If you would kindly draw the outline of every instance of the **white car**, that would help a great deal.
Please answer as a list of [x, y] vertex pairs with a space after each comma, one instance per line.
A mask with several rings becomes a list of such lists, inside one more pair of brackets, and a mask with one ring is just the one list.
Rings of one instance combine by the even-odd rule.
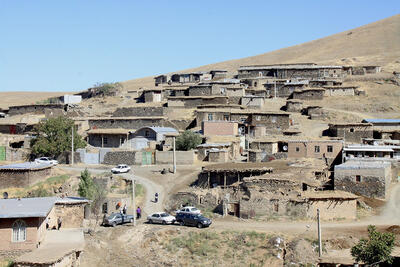
[[47, 163], [53, 165], [57, 165], [58, 163], [58, 161], [56, 160], [54, 160], [48, 157], [42, 157], [35, 159], [35, 162], [38, 163]]
[[126, 173], [130, 171], [131, 169], [130, 167], [124, 164], [120, 164], [118, 165], [114, 168], [111, 169], [111, 172], [115, 174], [118, 173]]
[[173, 216], [165, 212], [157, 212], [147, 217], [148, 222], [151, 223], [161, 223], [165, 225], [166, 224], [174, 224], [176, 220], [177, 219]]
[[184, 207], [179, 210], [176, 211], [176, 213], [191, 214], [198, 215], [196, 214], [201, 214], [201, 211], [198, 209], [194, 207], [188, 206], [186, 207]]

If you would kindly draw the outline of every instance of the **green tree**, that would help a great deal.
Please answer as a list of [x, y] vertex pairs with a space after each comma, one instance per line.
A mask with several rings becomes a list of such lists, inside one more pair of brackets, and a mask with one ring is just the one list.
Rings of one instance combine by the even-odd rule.
[[188, 130], [185, 131], [185, 132], [180, 135], [176, 138], [176, 149], [178, 150], [182, 150], [187, 151], [195, 148], [202, 143], [202, 137], [198, 134]]
[[92, 177], [91, 176], [90, 172], [86, 169], [85, 170], [81, 172], [80, 183], [79, 182], [78, 192], [80, 196], [85, 198], [93, 200], [95, 198], [96, 192], [97, 189]]
[[120, 83], [116, 82], [114, 83], [98, 83], [92, 88], [97, 92], [94, 94], [104, 96], [111, 95], [116, 92], [122, 89], [122, 85]]
[[[50, 118], [44, 122], [40, 122], [35, 128], [36, 138], [32, 139], [31, 144], [31, 151], [34, 156], [44, 156], [55, 157], [59, 156], [62, 152], [67, 151], [71, 151], [71, 130], [74, 124], [73, 120], [66, 117], [61, 116], [56, 118]], [[86, 146], [86, 142], [82, 138], [77, 132], [74, 128], [74, 149], [80, 148], [84, 148]]]
[[355, 246], [351, 248], [351, 254], [357, 262], [361, 261], [367, 264], [376, 264], [382, 262], [387, 262], [391, 263], [392, 259], [391, 254], [394, 246], [395, 238], [394, 234], [390, 233], [382, 233], [377, 231], [375, 226], [369, 224], [368, 229], [368, 239], [362, 238]]

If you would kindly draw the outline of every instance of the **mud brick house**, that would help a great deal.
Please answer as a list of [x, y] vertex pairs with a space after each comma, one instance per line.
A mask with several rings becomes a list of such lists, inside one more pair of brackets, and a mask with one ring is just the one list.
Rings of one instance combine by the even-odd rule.
[[163, 99], [163, 94], [161, 89], [148, 89], [143, 91], [143, 99], [145, 103], [154, 103], [161, 102]]
[[266, 90], [264, 88], [258, 89], [259, 88], [255, 89], [254, 89], [249, 88], [245, 89], [245, 95], [249, 95], [263, 97], [265, 98], [266, 96]]
[[112, 113], [112, 117], [138, 117], [155, 116], [159, 116], [161, 117], [165, 115], [165, 110], [166, 108], [159, 106], [145, 106], [141, 107], [125, 107], [117, 108], [113, 114]]
[[384, 138], [397, 139], [400, 134], [400, 119], [365, 119], [361, 122], [366, 123], [370, 123], [373, 125], [374, 137], [375, 138]]
[[294, 91], [299, 90], [305, 89], [309, 86], [309, 81], [307, 80], [278, 80], [274, 81], [270, 81], [264, 84], [264, 85], [266, 92], [266, 97], [288, 97], [292, 95]]
[[[87, 199], [79, 197], [61, 197], [56, 199], [54, 210], [54, 218], [62, 218], [62, 228], [80, 228], [83, 226], [83, 222], [85, 215], [85, 206], [90, 202]], [[56, 220], [53, 220], [53, 223], [56, 223]]]
[[52, 164], [44, 163], [27, 162], [23, 163], [18, 163], [7, 165], [0, 166], [0, 188], [5, 188], [16, 187], [21, 188], [28, 187], [36, 183], [45, 179], [51, 175]]
[[214, 135], [229, 135], [234, 136], [238, 135], [238, 124], [237, 122], [227, 121], [203, 121], [202, 124], [202, 131], [203, 135], [207, 136]]
[[11, 116], [24, 114], [28, 113], [41, 114], [45, 114], [45, 110], [49, 110], [56, 111], [60, 110], [61, 111], [66, 111], [67, 107], [63, 104], [38, 104], [32, 105], [34, 104], [30, 105], [12, 106], [9, 107], [9, 109], [8, 114]]
[[400, 146], [396, 145], [376, 145], [356, 144], [348, 145], [343, 148], [343, 160], [352, 159], [356, 158], [359, 160], [379, 160], [377, 159], [387, 160], [391, 161], [400, 160]]
[[[235, 121], [231, 119], [231, 112], [237, 109], [225, 108], [203, 108], [201, 109], [197, 109], [196, 112], [196, 126], [201, 126], [204, 121], [208, 122], [209, 121]], [[241, 111], [238, 108], [237, 111]]]
[[340, 86], [342, 85], [342, 81], [337, 79], [331, 79], [325, 78], [323, 79], [315, 79], [309, 80], [309, 87], [322, 88], [325, 86]]
[[241, 105], [246, 106], [249, 108], [252, 108], [261, 109], [264, 107], [265, 99], [264, 97], [260, 96], [247, 95], [242, 97], [241, 98]]
[[334, 167], [334, 190], [340, 190], [347, 191], [358, 195], [362, 195], [367, 197], [385, 199], [387, 196], [387, 192], [392, 178], [391, 175], [391, 164], [387, 162], [377, 161], [378, 162], [368, 161], [349, 160], [344, 163]]
[[[284, 112], [280, 112], [258, 111], [254, 111], [250, 113], [251, 111], [245, 114], [249, 114], [248, 123], [250, 127], [250, 135], [254, 137], [266, 135], [264, 134], [269, 133], [280, 132], [287, 129], [288, 129], [291, 123], [289, 114]], [[259, 127], [259, 134], [256, 133]], [[243, 112], [237, 115], [244, 114]]]
[[89, 145], [96, 147], [119, 148], [124, 146], [127, 144], [131, 130], [127, 129], [117, 128], [115, 129], [92, 129], [87, 132], [88, 138], [87, 136], [87, 141]]
[[184, 83], [197, 83], [201, 81], [210, 80], [212, 79], [212, 74], [211, 74], [207, 72], [193, 72], [189, 73], [178, 73], [170, 75], [161, 75], [157, 76], [154, 78], [155, 82], [155, 86], [158, 86], [159, 84]]
[[0, 199], [0, 250], [5, 251], [17, 251], [26, 252], [37, 248], [44, 239], [46, 235], [46, 219], [55, 220], [53, 207], [56, 201], [56, 198], [49, 198], [29, 198], [7, 199]]
[[[242, 79], [240, 81], [248, 86], [247, 87], [246, 89], [257, 90], [261, 90], [265, 91], [265, 89], [264, 84], [272, 81], [272, 79], [271, 78], [259, 77], [254, 77], [250, 78]], [[281, 81], [285, 81], [287, 80], [283, 80]], [[276, 79], [275, 79], [275, 80], [279, 81]]]
[[343, 66], [327, 66], [317, 65], [313, 63], [301, 63], [297, 64], [289, 64], [267, 65], [240, 66], [238, 70], [238, 79], [257, 77], [268, 77], [280, 79], [288, 79], [288, 80], [296, 78], [311, 79], [336, 78], [341, 79], [343, 76]]
[[[232, 144], [230, 143], [205, 143], [207, 144], [202, 144], [198, 146], [197, 145], [198, 154], [197, 152], [198, 159], [199, 161], [203, 161], [218, 162], [225, 162], [227, 161], [229, 156], [228, 151], [230, 150]], [[211, 150], [214, 153], [218, 153], [221, 151], [223, 152], [227, 152], [226, 155], [226, 159], [224, 153], [220, 153], [222, 155], [218, 155], [216, 154], [212, 155], [212, 158], [210, 158], [210, 154]]]
[[34, 131], [35, 124], [36, 126], [44, 116], [29, 116], [18, 115], [4, 118], [0, 118], [0, 133], [5, 134], [23, 134]]
[[229, 97], [225, 96], [217, 95], [205, 95], [203, 96], [174, 96], [168, 97], [168, 107], [177, 107], [194, 108], [200, 105], [221, 104], [228, 104], [229, 102]]
[[160, 84], [167, 84], [170, 80], [170, 75], [160, 75], [155, 77], [154, 78], [155, 82], [155, 86], [158, 86]]
[[212, 70], [208, 72], [211, 74], [212, 80], [216, 80], [223, 79], [227, 78], [227, 71], [225, 70]]
[[310, 158], [329, 159], [333, 160], [339, 157], [341, 160], [341, 153], [343, 146], [344, 141], [340, 140], [324, 140], [298, 140], [288, 141], [288, 158]]
[[309, 89], [296, 90], [293, 92], [292, 97], [293, 99], [308, 100], [322, 100], [324, 96], [325, 92], [325, 89], [321, 88], [307, 88]]
[[303, 102], [298, 100], [288, 100], [287, 99], [285, 108], [287, 112], [301, 112], [303, 108]]
[[341, 124], [329, 124], [328, 135], [332, 137], [336, 137], [343, 138], [345, 142], [361, 143], [362, 139], [367, 138], [373, 138], [373, 125], [370, 123], [343, 123]]
[[359, 86], [324, 86], [321, 88], [325, 89], [325, 96], [352, 96], [356, 95], [356, 91], [358, 87]]
[[318, 106], [307, 106], [307, 107], [303, 109], [303, 114], [309, 116], [309, 118], [313, 120], [313, 119], [317, 119], [321, 120], [325, 118], [326, 114], [326, 113], [323, 108], [324, 107]]

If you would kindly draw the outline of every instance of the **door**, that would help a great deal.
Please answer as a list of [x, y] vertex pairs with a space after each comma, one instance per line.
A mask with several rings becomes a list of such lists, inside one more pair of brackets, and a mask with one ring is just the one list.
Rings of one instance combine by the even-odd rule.
[[5, 161], [6, 159], [6, 150], [5, 146], [0, 146], [0, 161]]

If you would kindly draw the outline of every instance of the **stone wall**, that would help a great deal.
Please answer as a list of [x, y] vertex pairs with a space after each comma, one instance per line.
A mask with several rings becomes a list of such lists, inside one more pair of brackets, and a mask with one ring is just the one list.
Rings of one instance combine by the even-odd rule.
[[112, 151], [105, 154], [103, 164], [110, 165], [126, 164], [129, 165], [140, 165], [141, 163], [141, 152], [129, 151]]
[[199, 105], [220, 104], [228, 104], [228, 97], [222, 97], [218, 96], [220, 97], [190, 97], [192, 98], [184, 97], [172, 97], [168, 98], [168, 107], [176, 107], [183, 106], [188, 108], [200, 106]]
[[62, 228], [81, 228], [83, 223], [84, 217], [84, 208], [85, 204], [65, 204], [57, 203], [55, 206], [55, 214], [56, 218], [61, 218], [62, 220]]
[[301, 112], [303, 108], [303, 103], [299, 101], [287, 101], [286, 104], [286, 111], [289, 112]]
[[158, 126], [164, 126], [164, 122], [165, 123], [163, 118], [152, 118], [148, 117], [150, 118], [142, 118], [128, 119], [130, 118], [122, 119], [115, 119], [115, 120], [111, 118], [103, 119], [90, 119], [88, 120], [89, 124], [89, 127], [92, 129], [96, 128], [101, 129], [119, 128], [128, 129], [138, 129], [143, 127]]
[[285, 130], [289, 128], [290, 121], [289, 114], [252, 114], [251, 117], [251, 125], [256, 126], [267, 126], [266, 131], [268, 133]]
[[[195, 160], [195, 155], [193, 150], [189, 150], [191, 151], [176, 151], [176, 164], [179, 165], [190, 165], [194, 164]], [[156, 151], [156, 152], [155, 156], [156, 164], [172, 164], [173, 162], [173, 151]]]
[[324, 90], [315, 90], [308, 89], [308, 90], [293, 91], [293, 99], [310, 100], [322, 100], [324, 96]]
[[112, 117], [137, 117], [156, 116], [164, 116], [164, 109], [166, 108], [160, 107], [149, 107], [145, 106], [147, 107], [127, 107], [117, 108], [115, 112], [112, 115]]
[[15, 106], [11, 106], [10, 105], [8, 114], [11, 116], [29, 113], [44, 114], [45, 114], [45, 110], [64, 110], [64, 105], [62, 104], [44, 104], [42, 105], [29, 105]]
[[347, 142], [361, 143], [362, 139], [369, 138], [373, 138], [373, 129], [372, 125], [364, 124], [366, 125], [330, 125], [329, 130], [329, 135], [333, 137], [338, 137], [342, 138]]
[[28, 187], [40, 181], [47, 179], [51, 174], [51, 167], [37, 170], [0, 170], [0, 189], [13, 187], [22, 188]]

